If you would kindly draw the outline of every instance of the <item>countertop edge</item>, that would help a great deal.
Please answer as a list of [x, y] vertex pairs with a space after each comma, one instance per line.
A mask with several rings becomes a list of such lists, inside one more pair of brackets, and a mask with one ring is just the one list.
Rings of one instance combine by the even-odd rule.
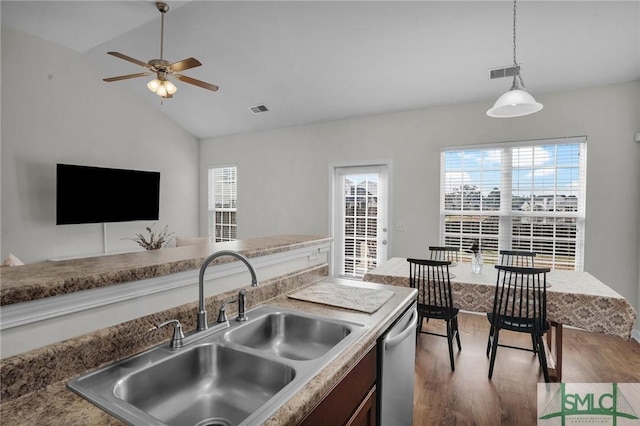
[[[4, 306], [96, 288], [162, 276], [174, 273], [197, 269], [208, 256], [219, 250], [232, 250], [237, 251], [250, 258], [268, 255], [331, 242], [333, 238], [316, 235], [277, 235], [270, 237], [265, 237], [199, 246], [171, 247], [146, 252], [142, 251], [57, 261], [45, 261], [9, 268], [2, 268], [2, 284], [0, 288], [0, 306]], [[235, 259], [219, 258], [214, 263], [226, 263]]]

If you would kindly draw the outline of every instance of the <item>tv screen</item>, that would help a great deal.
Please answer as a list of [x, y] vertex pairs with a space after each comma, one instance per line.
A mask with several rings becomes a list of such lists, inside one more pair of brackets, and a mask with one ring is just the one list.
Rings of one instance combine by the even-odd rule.
[[120, 169], [64, 164], [57, 164], [56, 197], [56, 225], [91, 223], [119, 222], [141, 220], [157, 220], [159, 216], [159, 203], [160, 173], [156, 172]]

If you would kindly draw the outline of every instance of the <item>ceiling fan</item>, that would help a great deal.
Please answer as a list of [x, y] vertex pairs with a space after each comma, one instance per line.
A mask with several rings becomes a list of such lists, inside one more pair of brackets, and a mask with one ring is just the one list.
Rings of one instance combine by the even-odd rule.
[[147, 84], [148, 89], [163, 98], [172, 98], [177, 89], [175, 85], [167, 78], [170, 75], [181, 81], [213, 91], [218, 91], [218, 86], [183, 75], [177, 73], [186, 70], [203, 65], [198, 60], [192, 57], [177, 62], [171, 63], [163, 58], [164, 16], [169, 11], [169, 6], [163, 2], [156, 2], [156, 7], [161, 13], [161, 29], [160, 52], [160, 59], [152, 59], [147, 63], [141, 61], [118, 52], [107, 52], [108, 54], [124, 60], [128, 61], [146, 68], [150, 72], [144, 72], [113, 77], [102, 79], [106, 82], [111, 82], [134, 78], [147, 76], [152, 73], [156, 73], [156, 78]]

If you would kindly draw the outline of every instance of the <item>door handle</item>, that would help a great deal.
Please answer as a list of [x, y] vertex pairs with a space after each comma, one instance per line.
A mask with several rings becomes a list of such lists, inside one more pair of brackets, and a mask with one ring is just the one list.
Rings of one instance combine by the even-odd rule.
[[409, 325], [401, 333], [394, 337], [390, 339], [385, 341], [384, 345], [384, 349], [386, 350], [398, 344], [406, 338], [410, 334], [415, 332], [417, 325], [418, 317], [417, 312], [418, 311], [414, 309], [412, 313], [412, 319]]

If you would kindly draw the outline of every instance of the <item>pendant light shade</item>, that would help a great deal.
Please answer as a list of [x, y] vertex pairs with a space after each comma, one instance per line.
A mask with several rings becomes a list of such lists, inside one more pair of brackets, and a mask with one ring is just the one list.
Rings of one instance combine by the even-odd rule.
[[491, 117], [497, 118], [518, 117], [534, 113], [542, 109], [543, 105], [535, 100], [534, 97], [524, 90], [518, 89], [511, 89], [498, 98], [493, 107], [487, 111], [487, 115]]
[[520, 72], [520, 67], [517, 62], [516, 55], [516, 0], [514, 0], [513, 5], [513, 64], [514, 68], [513, 81], [511, 89], [498, 98], [493, 107], [486, 112], [489, 117], [502, 118], [518, 117], [528, 115], [536, 112], [542, 109], [543, 105], [535, 100], [533, 96], [527, 92], [522, 78]]

